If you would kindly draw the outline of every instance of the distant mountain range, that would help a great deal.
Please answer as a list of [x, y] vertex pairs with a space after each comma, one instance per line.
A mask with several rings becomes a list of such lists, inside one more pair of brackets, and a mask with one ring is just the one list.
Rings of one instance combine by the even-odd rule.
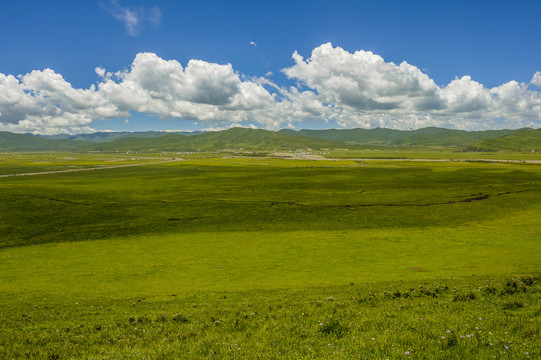
[[50, 151], [73, 150], [88, 144], [89, 143], [74, 140], [64, 139], [55, 140], [43, 138], [36, 136], [24, 134], [18, 134], [7, 132], [0, 132], [0, 151]]
[[[53, 140], [64, 139], [86, 141], [99, 143], [104, 142], [109, 142], [123, 138], [149, 138], [160, 137], [169, 132], [151, 131], [146, 132], [99, 132], [87, 134], [82, 134], [70, 135], [66, 134], [54, 135], [37, 135], [37, 136], [48, 139], [55, 139]], [[202, 134], [202, 131], [196, 131], [192, 132], [172, 132], [176, 134], [189, 135], [195, 135]]]
[[211, 132], [169, 133], [153, 131], [145, 132], [100, 132], [89, 134], [46, 136], [0, 132], [0, 151], [93, 151], [116, 152], [123, 151], [218, 151], [222, 150], [269, 151], [287, 151], [303, 149], [315, 149], [356, 148], [370, 146], [435, 146], [452, 147], [468, 151], [519, 151], [532, 150], [541, 151], [541, 129], [494, 130], [480, 131], [467, 131], [431, 127], [411, 131], [407, 131], [377, 128], [367, 129], [290, 130], [286, 128], [277, 132], [256, 129], [234, 128], [228, 130]]
[[290, 150], [311, 148], [315, 149], [344, 146], [344, 143], [318, 138], [305, 138], [264, 130], [240, 128], [233, 128], [228, 130], [202, 133], [198, 135], [190, 136], [174, 133], [164, 135], [158, 138], [125, 138], [106, 143], [95, 144], [84, 148], [86, 150], [110, 151], [201, 151], [238, 150], [256, 151], [275, 150]]

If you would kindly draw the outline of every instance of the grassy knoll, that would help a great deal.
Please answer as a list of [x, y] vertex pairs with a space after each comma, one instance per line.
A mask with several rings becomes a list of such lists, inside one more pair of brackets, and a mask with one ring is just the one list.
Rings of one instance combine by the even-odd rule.
[[505, 136], [489, 139], [485, 139], [475, 143], [469, 148], [472, 150], [486, 149], [495, 151], [500, 150], [528, 151], [532, 150], [537, 151], [541, 151], [541, 129], [521, 129]]
[[[330, 358], [440, 358], [444, 359], [483, 358], [521, 359], [541, 357], [541, 261], [541, 165], [526, 163], [292, 160], [264, 158], [188, 158], [183, 161], [95, 171], [0, 178], [0, 358], [100, 359], [251, 358], [275, 359]], [[76, 159], [84, 166], [102, 165], [105, 155], [70, 156], [39, 165], [43, 171]], [[0, 167], [27, 167], [52, 155], [36, 154], [0, 163]]]

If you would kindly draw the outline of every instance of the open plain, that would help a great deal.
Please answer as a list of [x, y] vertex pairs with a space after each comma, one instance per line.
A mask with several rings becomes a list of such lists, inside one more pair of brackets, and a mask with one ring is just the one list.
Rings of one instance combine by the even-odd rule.
[[[0, 357], [7, 359], [144, 359], [205, 358], [265, 359], [438, 358], [446, 359], [483, 358], [517, 359], [541, 357], [541, 221], [541, 167], [537, 163], [484, 161], [441, 161], [441, 154], [411, 162], [406, 154], [393, 154], [394, 159], [349, 160], [337, 153], [320, 160], [264, 156], [224, 158], [223, 154], [156, 154], [136, 155], [63, 153], [5, 153], [0, 155], [0, 174], [43, 173], [32, 176], [9, 176], [0, 178]], [[95, 167], [98, 171], [62, 171]]]

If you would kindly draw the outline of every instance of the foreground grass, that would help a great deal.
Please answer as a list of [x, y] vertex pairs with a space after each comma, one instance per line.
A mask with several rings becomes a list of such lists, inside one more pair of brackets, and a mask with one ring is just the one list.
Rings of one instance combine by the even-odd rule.
[[0, 357], [42, 359], [175, 359], [179, 358], [284, 359], [418, 358], [465, 359], [499, 358], [516, 359], [541, 357], [541, 283], [539, 277], [528, 273], [540, 273], [538, 230], [533, 221], [522, 230], [508, 217], [504, 223], [517, 231], [514, 241], [485, 225], [484, 240], [476, 227], [407, 230], [324, 232], [195, 234], [150, 236], [79, 242], [56, 243], [3, 249], [0, 256]]
[[62, 297], [40, 298], [34, 294], [27, 297], [3, 296], [0, 303], [4, 310], [0, 315], [0, 357], [5, 358], [61, 359], [66, 358], [103, 359], [174, 359], [178, 358], [271, 359], [303, 359], [314, 358], [337, 359], [406, 359], [483, 359], [487, 358], [510, 359], [540, 358], [541, 354], [541, 311], [539, 304], [541, 297], [540, 279], [534, 275], [506, 279], [496, 278], [431, 281], [416, 281], [337, 286], [296, 290], [203, 292], [154, 298], [135, 297], [122, 300], [110, 300], [85, 296], [69, 298]]

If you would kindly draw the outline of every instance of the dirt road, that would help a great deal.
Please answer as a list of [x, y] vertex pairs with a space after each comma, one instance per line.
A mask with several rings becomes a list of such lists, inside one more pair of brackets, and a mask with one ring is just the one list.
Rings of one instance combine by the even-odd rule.
[[63, 170], [50, 171], [40, 172], [26, 173], [12, 174], [8, 174], [0, 175], [0, 178], [4, 177], [25, 176], [30, 176], [50, 174], [66, 173], [73, 172], [90, 171], [110, 169], [128, 167], [129, 167], [158, 164], [173, 162], [180, 161], [184, 159], [175, 158], [177, 159], [172, 159], [155, 162], [151, 162], [131, 164], [116, 165], [110, 166], [105, 166], [88, 168], [84, 168]]

